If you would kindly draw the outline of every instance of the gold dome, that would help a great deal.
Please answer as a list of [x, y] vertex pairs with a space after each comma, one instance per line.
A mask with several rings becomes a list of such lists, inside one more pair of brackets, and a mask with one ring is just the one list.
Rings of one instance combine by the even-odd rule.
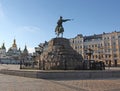
[[15, 38], [12, 46], [13, 47], [17, 47]]

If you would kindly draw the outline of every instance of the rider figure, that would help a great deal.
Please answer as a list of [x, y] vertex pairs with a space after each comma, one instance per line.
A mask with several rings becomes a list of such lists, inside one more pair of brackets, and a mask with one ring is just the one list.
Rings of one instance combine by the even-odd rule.
[[60, 16], [60, 18], [57, 23], [57, 28], [56, 26], [55, 32], [59, 31], [57, 32], [59, 33], [64, 32], [64, 29], [62, 25], [63, 22], [70, 21], [72, 19], [62, 19], [62, 16]]
[[68, 21], [70, 21], [70, 19], [62, 19], [62, 16], [60, 16], [60, 18], [57, 23], [58, 25], [56, 26], [63, 28], [62, 23]]

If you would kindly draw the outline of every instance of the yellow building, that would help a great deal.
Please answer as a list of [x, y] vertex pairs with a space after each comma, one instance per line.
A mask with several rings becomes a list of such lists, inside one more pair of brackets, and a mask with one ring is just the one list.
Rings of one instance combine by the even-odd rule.
[[74, 50], [75, 50], [79, 53], [82, 54], [82, 55], [85, 60], [88, 59], [88, 55], [86, 55], [86, 50], [91, 49], [93, 50], [93, 53], [91, 57], [91, 60], [100, 61], [104, 61], [106, 65], [119, 66], [120, 64], [120, 32], [115, 32], [117, 31], [109, 33], [97, 34], [96, 36], [96, 34], [89, 36], [84, 36], [81, 34], [77, 35], [75, 38], [71, 38], [70, 41], [70, 43]]

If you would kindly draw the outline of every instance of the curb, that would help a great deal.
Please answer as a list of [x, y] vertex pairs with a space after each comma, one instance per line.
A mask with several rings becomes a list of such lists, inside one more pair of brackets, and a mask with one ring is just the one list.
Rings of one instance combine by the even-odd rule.
[[93, 70], [95, 71], [91, 70], [93, 71], [26, 71], [10, 70], [1, 70], [0, 73], [3, 74], [18, 76], [25, 77], [36, 78], [40, 79], [38, 78], [43, 79], [94, 79], [101, 78], [99, 79], [110, 78], [120, 78], [120, 70], [108, 71], [104, 70], [104, 71], [99, 70], [101, 71]]

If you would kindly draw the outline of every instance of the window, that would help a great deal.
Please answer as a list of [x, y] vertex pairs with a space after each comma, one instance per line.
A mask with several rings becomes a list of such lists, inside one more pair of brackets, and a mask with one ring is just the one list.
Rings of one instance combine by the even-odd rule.
[[107, 58], [107, 55], [105, 55], [105, 58]]
[[97, 59], [97, 54], [96, 57]]
[[109, 55], [109, 59], [111, 56], [112, 55]]
[[106, 43], [103, 45], [106, 46]]
[[94, 46], [97, 47], [97, 44]]
[[94, 45], [91, 46], [94, 47]]
[[108, 52], [110, 52], [110, 49], [108, 49]]
[[82, 46], [79, 47], [82, 49]]
[[75, 48], [76, 49], [77, 49], [76, 45]]
[[85, 45], [84, 48], [87, 48]]
[[113, 39], [115, 39], [114, 35], [112, 38]]
[[115, 41], [114, 43], [113, 41], [113, 45], [116, 45]]
[[103, 58], [103, 55], [101, 55], [101, 58]]
[[114, 57], [117, 57], [117, 54], [114, 54]]
[[73, 42], [74, 44], [74, 39]]
[[112, 50], [115, 52], [118, 50], [115, 48]]
[[106, 64], [108, 64], [108, 60], [106, 60]]
[[94, 60], [94, 55], [92, 57]]

